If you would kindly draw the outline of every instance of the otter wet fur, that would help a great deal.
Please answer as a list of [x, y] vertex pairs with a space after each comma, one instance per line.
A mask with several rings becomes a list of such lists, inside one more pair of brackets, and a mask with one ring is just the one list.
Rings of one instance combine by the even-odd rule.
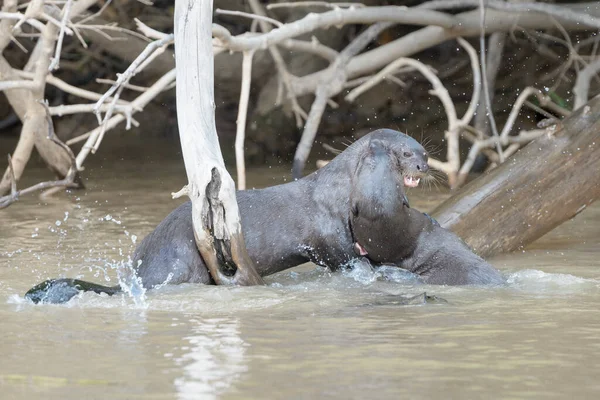
[[442, 227], [430, 216], [410, 207], [405, 195], [406, 178], [396, 172], [397, 155], [389, 150], [387, 143], [378, 139], [373, 139], [369, 143], [357, 167], [357, 183], [352, 187], [351, 202], [352, 212], [350, 223], [355, 241], [355, 250], [357, 254], [363, 256], [376, 263], [391, 263], [420, 276], [425, 283], [445, 285], [488, 284], [501, 284], [505, 281], [499, 271], [473, 252], [457, 235]]
[[[246, 248], [259, 274], [265, 276], [293, 267], [308, 261], [335, 270], [357, 257], [365, 257], [374, 263], [394, 264], [423, 275], [429, 283], [439, 282], [446, 284], [472, 284], [498, 283], [501, 278], [499, 273], [490, 266], [491, 270], [481, 276], [480, 264], [484, 261], [472, 253], [457, 236], [441, 228], [433, 228], [429, 218], [413, 209], [407, 215], [401, 206], [408, 203], [404, 194], [404, 185], [415, 187], [428, 170], [426, 151], [417, 141], [405, 134], [390, 129], [381, 129], [372, 132], [358, 140], [321, 169], [297, 181], [263, 189], [238, 191], [237, 196]], [[173, 211], [140, 243], [133, 255], [133, 263], [144, 287], [149, 289], [162, 284], [199, 283], [214, 284], [197, 248], [194, 237], [191, 214], [191, 202], [186, 202]], [[119, 287], [106, 287], [78, 280], [54, 279], [39, 284], [26, 293], [25, 297], [35, 302], [61, 303], [67, 301], [80, 291], [104, 292], [111, 295], [120, 291]], [[364, 224], [368, 215], [389, 219], [385, 224], [385, 237], [380, 237], [377, 222], [370, 228]], [[420, 257], [437, 251], [447, 254], [447, 262], [427, 263], [420, 262]], [[381, 240], [381, 247], [372, 241]], [[399, 210], [403, 212], [401, 216], [394, 215]], [[439, 274], [431, 268], [443, 270]], [[457, 278], [452, 278], [455, 269]], [[448, 278], [437, 279], [437, 275]]]

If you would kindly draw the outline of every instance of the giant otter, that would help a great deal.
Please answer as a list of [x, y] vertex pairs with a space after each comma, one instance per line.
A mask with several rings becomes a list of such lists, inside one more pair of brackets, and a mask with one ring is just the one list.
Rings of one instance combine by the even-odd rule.
[[372, 138], [366, 147], [357, 167], [355, 184], [351, 190], [351, 211], [350, 224], [355, 243], [355, 253], [377, 263], [391, 263], [421, 276], [425, 283], [453, 285], [476, 284], [502, 284], [504, 280], [499, 271], [470, 250], [460, 238], [449, 230], [443, 228], [429, 216], [410, 207], [406, 199], [404, 188], [406, 182], [395, 170], [397, 159], [396, 153], [391, 152], [387, 143], [377, 138]]
[[[402, 193], [395, 185], [417, 186], [419, 180], [427, 171], [427, 153], [419, 143], [405, 134], [387, 129], [381, 129], [370, 133], [354, 143], [323, 168], [297, 181], [264, 189], [239, 191], [237, 195], [246, 246], [259, 274], [265, 276], [310, 261], [334, 270], [356, 257], [355, 250], [357, 244], [352, 225], [352, 215], [366, 215], [375, 203], [381, 202], [377, 188], [392, 190], [387, 195], [388, 206], [395, 209], [398, 199], [391, 197], [394, 193]], [[187, 202], [173, 211], [140, 243], [133, 256], [133, 262], [144, 287], [151, 288], [164, 283], [177, 284], [185, 282], [211, 284], [212, 280], [195, 244], [191, 215], [191, 203]], [[107, 287], [71, 279], [56, 279], [43, 282], [27, 292], [26, 297], [35, 302], [66, 302], [81, 290], [113, 294], [119, 291], [119, 287]], [[380, 257], [365, 244], [372, 262], [397, 263], [408, 266], [409, 262], [396, 257], [395, 251], [414, 247], [419, 235], [406, 235], [403, 225], [387, 231], [390, 236], [382, 239], [393, 248], [392, 258]], [[387, 155], [383, 168], [377, 167], [370, 173], [362, 167], [380, 159], [372, 156], [371, 146], [373, 140], [384, 147]], [[358, 234], [368, 236], [368, 227], [359, 226]], [[461, 279], [458, 283], [488, 283], [481, 279], [470, 281]], [[362, 197], [351, 204], [351, 198], [357, 199], [355, 188], [362, 190]], [[447, 243], [432, 243], [433, 248], [421, 251], [432, 251]], [[448, 233], [448, 237], [460, 242], [456, 236]], [[452, 272], [452, 263], [448, 263], [447, 270]], [[386, 174], [380, 178], [376, 174], [380, 171]], [[432, 271], [418, 271], [428, 276]], [[476, 257], [469, 252], [465, 257]], [[394, 218], [388, 211], [384, 214]], [[406, 221], [393, 219], [404, 224]]]

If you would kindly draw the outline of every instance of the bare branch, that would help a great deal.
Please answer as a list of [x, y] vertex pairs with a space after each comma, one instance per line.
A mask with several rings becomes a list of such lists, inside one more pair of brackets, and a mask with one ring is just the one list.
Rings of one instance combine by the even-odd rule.
[[14, 13], [0, 12], [0, 19], [14, 19], [12, 20], [22, 21], [30, 25], [39, 31], [43, 30], [43, 29], [45, 25], [41, 22], [35, 19], [26, 18], [23, 14], [16, 12]]
[[[293, 90], [292, 80], [292, 76], [287, 69], [284, 60], [276, 46], [270, 46], [269, 51], [274, 61], [279, 73], [281, 81], [285, 87], [287, 98], [290, 102], [292, 110], [295, 116], [297, 127], [301, 127], [303, 120], [306, 120], [308, 116], [299, 104]], [[261, 4], [258, 0], [249, 0], [249, 3], [254, 13], [260, 16], [266, 16], [265, 12]], [[270, 31], [270, 27], [267, 21], [258, 19], [258, 21], [262, 31], [266, 33]]]
[[220, 9], [216, 9], [215, 12], [216, 14], [227, 15], [239, 16], [266, 22], [281, 28], [284, 24], [272, 18], [266, 16], [248, 13], [240, 11], [226, 10]]
[[[501, 64], [503, 51], [505, 46], [506, 33], [502, 32], [494, 32], [489, 36], [487, 57], [486, 64], [486, 76], [483, 77], [487, 82], [488, 87], [495, 87], [496, 83], [496, 78]], [[473, 127], [483, 133], [483, 136], [490, 136], [489, 128], [489, 124], [486, 112], [487, 102], [483, 101], [478, 103], [478, 106]], [[494, 89], [489, 92], [490, 98], [490, 103], [494, 104]]]
[[330, 8], [334, 9], [339, 8], [361, 8], [366, 6], [363, 3], [347, 2], [331, 3], [323, 1], [295, 1], [297, 2], [276, 3], [267, 5], [267, 9], [285, 8], [308, 7], [315, 7], [313, 6]]
[[112, 0], [106, 0], [102, 6], [99, 11], [84, 18], [78, 21], [79, 24], [84, 24], [100, 16], [112, 2]]
[[463, 126], [468, 126], [476, 111], [479, 100], [479, 96], [481, 91], [481, 72], [478, 63], [477, 54], [475, 50], [467, 41], [460, 37], [456, 39], [460, 45], [465, 49], [469, 57], [471, 64], [473, 76], [473, 92], [470, 103], [463, 117], [461, 118], [460, 123]]
[[17, 188], [16, 184], [16, 180], [12, 163], [12, 159], [10, 153], [8, 156], [8, 166], [10, 175], [11, 187], [11, 194], [12, 196], [16, 196]]
[[574, 104], [573, 109], [577, 109], [587, 103], [588, 99], [588, 95], [591, 78], [596, 75], [600, 69], [600, 58], [598, 58], [589, 64], [584, 68], [578, 72], [577, 78], [574, 87], [573, 85], [574, 100]]
[[235, 150], [238, 184], [238, 190], [246, 190], [246, 179], [244, 153], [245, 131], [248, 105], [252, 74], [252, 62], [254, 51], [243, 52], [242, 74], [242, 78], [238, 111], [235, 145]]
[[[174, 68], [155, 82], [147, 91], [143, 93], [130, 103], [132, 112], [143, 109], [150, 101], [160, 93], [175, 80], [175, 70]], [[92, 148], [94, 143], [96, 143], [103, 127], [101, 126], [81, 136], [72, 139], [67, 142], [69, 145], [86, 139], [86, 141], [76, 158], [77, 168], [80, 169]], [[122, 114], [114, 116], [107, 121], [104, 126], [105, 130], [111, 129], [127, 118]]]
[[297, 50], [306, 52], [314, 54], [329, 61], [333, 61], [339, 54], [338, 52], [318, 42], [317, 38], [313, 36], [311, 42], [305, 41], [292, 39], [288, 39], [280, 43], [282, 46], [292, 50]]
[[[173, 35], [171, 34], [159, 40], [157, 40], [149, 44], [145, 49], [127, 69], [124, 73], [118, 75], [117, 82], [100, 98], [95, 106], [99, 109], [102, 104], [107, 101], [110, 96], [124, 83], [128, 82], [138, 71], [139, 73], [138, 67], [156, 51], [156, 50], [173, 42]], [[98, 117], [99, 123], [101, 122], [99, 111], [95, 111]]]
[[49, 67], [50, 72], [55, 70], [59, 68], [59, 63], [65, 31], [67, 28], [66, 26], [68, 22], [72, 3], [72, 0], [67, 0], [67, 2], [63, 8], [62, 12], [63, 16], [60, 25], [61, 28], [60, 31], [56, 46], [55, 54], [53, 58]]
[[42, 182], [22, 190], [17, 190], [12, 160], [9, 154], [9, 169], [11, 177], [11, 193], [8, 195], [0, 197], [0, 209], [5, 208], [19, 199], [19, 197], [36, 191], [52, 188], [60, 188], [77, 187], [78, 183], [74, 183], [77, 171], [75, 158], [70, 148], [61, 141], [55, 135], [51, 117], [48, 111], [48, 106], [47, 102], [43, 101], [39, 103], [46, 109], [46, 121], [48, 128], [48, 132], [47, 139], [50, 140], [63, 149], [68, 155], [71, 162], [71, 166], [68, 172], [63, 179], [52, 181]]
[[[46, 83], [50, 84], [67, 93], [89, 100], [95, 101], [100, 99], [103, 95], [73, 86], [50, 74], [46, 75]], [[14, 70], [14, 72], [23, 78], [34, 79], [34, 73], [19, 70]], [[122, 104], [120, 101], [118, 104]]]
[[[485, 54], [485, 13], [484, 0], [480, 0], [480, 54], [481, 70], [484, 77], [486, 77], [483, 82], [483, 87], [487, 116], [490, 124], [490, 128], [494, 137], [498, 138], [499, 135], [495, 120], [491, 106], [491, 100], [487, 76]], [[497, 150], [501, 164], [504, 160], [504, 156], [502, 152], [502, 148], [499, 142], [497, 142]]]
[[[95, 112], [95, 104], [82, 104], [62, 105], [51, 107], [49, 109], [50, 114], [54, 116], [61, 116], [79, 113], [91, 113]], [[116, 111], [125, 114], [131, 115], [131, 111], [132, 109], [131, 105], [118, 104], [114, 105], [110, 104], [103, 104], [100, 110], [104, 112], [108, 111], [112, 107]], [[138, 109], [137, 111], [142, 111]]]
[[302, 175], [305, 164], [312, 147], [321, 118], [329, 99], [333, 96], [337, 94], [343, 89], [347, 79], [346, 67], [349, 60], [361, 51], [375, 38], [384, 30], [391, 26], [393, 23], [385, 22], [380, 22], [371, 26], [364, 31], [342, 51], [328, 69], [328, 77], [322, 81], [320, 83], [315, 94], [316, 96], [310, 111], [299, 143], [295, 152], [292, 173], [293, 179], [299, 179]]
[[462, 8], [470, 6], [477, 7], [481, 7], [485, 6], [497, 10], [512, 12], [537, 12], [582, 24], [593, 28], [600, 29], [600, 19], [587, 14], [576, 11], [570, 8], [552, 4], [529, 2], [507, 2], [495, 0], [434, 0], [417, 6], [416, 8], [436, 10]]
[[380, 7], [353, 9], [338, 9], [319, 14], [310, 14], [300, 20], [293, 22], [262, 35], [254, 36], [239, 36], [233, 37], [230, 32], [221, 26], [213, 24], [213, 36], [219, 39], [224, 47], [230, 50], [239, 51], [249, 50], [269, 47], [282, 41], [329, 26], [340, 26], [345, 24], [389, 22], [413, 25], [432, 25], [450, 29], [455, 27], [456, 21], [454, 17], [446, 14], [428, 10], [420, 10], [397, 6], [384, 6]]
[[[349, 61], [347, 68], [348, 79], [354, 78], [369, 74], [374, 70], [384, 67], [400, 57], [407, 57], [458, 36], [465, 37], [480, 35], [479, 10], [454, 15], [455, 23], [452, 29], [443, 29], [437, 26], [428, 26], [403, 36], [400, 38], [371, 50], [359, 54]], [[542, 29], [555, 27], [554, 22], [546, 16], [538, 13], [516, 12], [509, 12], [493, 10], [486, 10], [486, 32], [510, 31], [517, 25], [525, 29]], [[298, 97], [311, 93], [314, 93], [319, 82], [327, 76], [327, 68], [318, 72], [312, 73], [294, 81], [294, 91]], [[557, 21], [570, 30], [582, 30], [586, 26], [557, 17]]]
[[151, 28], [142, 22], [137, 18], [134, 18], [138, 30], [147, 37], [152, 39], [159, 40], [164, 39], [169, 35]]
[[37, 90], [40, 84], [33, 81], [28, 81], [24, 80], [22, 81], [0, 81], [0, 91], [10, 90], [14, 89], [18, 89]]

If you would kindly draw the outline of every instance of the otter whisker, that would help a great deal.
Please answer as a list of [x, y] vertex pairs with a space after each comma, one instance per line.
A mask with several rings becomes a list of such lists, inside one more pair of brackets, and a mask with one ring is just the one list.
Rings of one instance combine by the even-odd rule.
[[343, 151], [338, 149], [337, 149], [330, 145], [326, 143], [323, 143], [322, 145], [324, 149], [330, 152], [331, 153], [336, 155], [341, 153]]

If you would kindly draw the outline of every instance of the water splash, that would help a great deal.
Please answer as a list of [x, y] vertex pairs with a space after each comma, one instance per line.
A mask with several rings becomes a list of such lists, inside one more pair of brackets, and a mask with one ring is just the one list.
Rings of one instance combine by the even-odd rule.
[[356, 258], [351, 260], [347, 264], [347, 268], [342, 271], [344, 275], [364, 285], [369, 285], [377, 281], [387, 281], [397, 283], [410, 284], [423, 283], [422, 279], [417, 275], [394, 265], [384, 265], [373, 267], [368, 260], [361, 258]]
[[357, 282], [367, 285], [371, 284], [377, 280], [378, 275], [373, 268], [370, 263], [366, 259], [362, 258], [357, 258], [350, 260], [347, 264], [347, 268], [342, 269], [344, 275], [353, 279]]
[[137, 276], [137, 270], [143, 261], [138, 260], [136, 267], [134, 269], [132, 260], [129, 257], [128, 260], [120, 263], [117, 267], [118, 281], [124, 293], [126, 293], [129, 297], [133, 299], [135, 306], [144, 309], [148, 308], [148, 304], [146, 300], [146, 288], [143, 286], [141, 277]]
[[552, 273], [548, 273], [538, 270], [526, 269], [509, 274], [506, 281], [511, 287], [523, 290], [528, 292], [557, 293], [567, 293], [584, 291], [587, 289], [600, 289], [600, 281], [593, 279], [583, 278], [568, 274]]

